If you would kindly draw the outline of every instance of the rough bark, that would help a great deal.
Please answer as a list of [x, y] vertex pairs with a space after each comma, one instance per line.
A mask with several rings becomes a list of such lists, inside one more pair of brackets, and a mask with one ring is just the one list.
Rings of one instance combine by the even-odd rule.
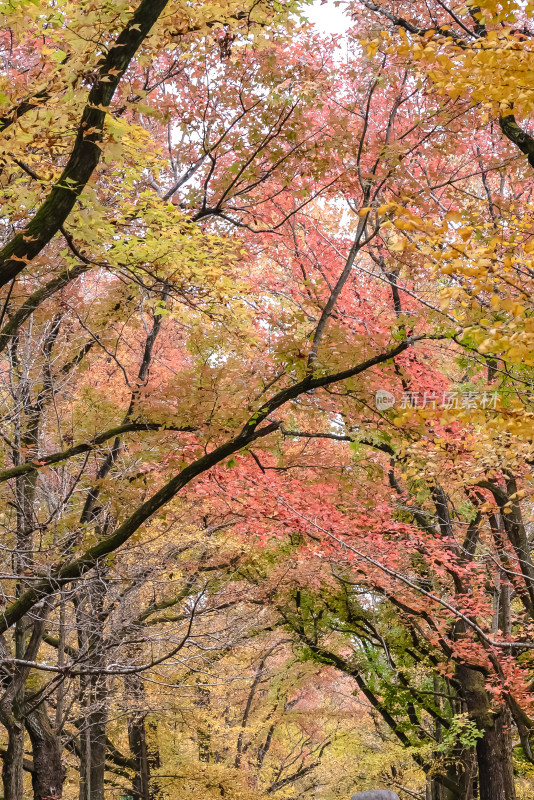
[[34, 709], [26, 718], [26, 725], [32, 745], [33, 763], [32, 783], [34, 796], [34, 800], [56, 800], [62, 797], [65, 772], [62, 762], [60, 744], [51, 724], [45, 707], [42, 703], [38, 708]]
[[2, 721], [7, 730], [8, 736], [7, 752], [4, 756], [2, 774], [4, 794], [3, 800], [22, 800], [23, 794], [23, 765], [24, 743], [24, 725], [11, 714], [11, 719], [2, 718]]
[[503, 133], [520, 151], [526, 155], [530, 166], [534, 166], [534, 138], [519, 126], [513, 114], [499, 117], [499, 123]]
[[[23, 796], [24, 744], [24, 726], [21, 711], [24, 705], [24, 692], [25, 684], [31, 668], [26, 665], [19, 665], [14, 670], [0, 701], [0, 721], [6, 729], [8, 734], [8, 742], [7, 749], [3, 756], [3, 768], [2, 773], [4, 789], [4, 795], [3, 800], [21, 800]], [[39, 619], [34, 620], [32, 632], [27, 647], [25, 645], [25, 637], [26, 631], [22, 623], [18, 624], [15, 633], [15, 652], [18, 657], [30, 662], [36, 657], [42, 638], [44, 627], [44, 615]], [[3, 637], [0, 637], [0, 653], [5, 656], [7, 651]]]
[[125, 688], [130, 698], [134, 701], [135, 707], [128, 717], [128, 733], [130, 749], [136, 765], [132, 786], [132, 793], [134, 800], [153, 800], [160, 796], [158, 782], [152, 779], [152, 772], [160, 766], [159, 751], [157, 737], [157, 722], [149, 717], [146, 708], [146, 696], [143, 683], [138, 675], [125, 677]]
[[91, 678], [84, 690], [84, 699], [83, 706], [85, 714], [83, 722], [83, 727], [80, 733], [80, 773], [79, 796], [80, 800], [104, 800], [104, 788], [105, 764], [107, 753], [107, 739], [106, 735], [107, 715], [107, 690], [101, 678], [96, 679]]
[[151, 800], [150, 795], [150, 774], [149, 755], [145, 725], [145, 714], [136, 712], [129, 717], [128, 724], [128, 732], [130, 749], [136, 761], [136, 769], [132, 784], [132, 793], [134, 800]]
[[106, 701], [107, 697], [107, 692], [102, 679], [98, 680], [98, 685], [94, 687], [94, 705], [90, 715], [89, 727], [91, 739], [90, 786], [88, 800], [104, 800], [104, 788], [105, 766], [107, 747], [106, 733], [107, 715]]
[[[107, 724], [108, 690], [106, 675], [96, 673], [82, 679], [82, 704], [85, 711], [81, 734], [80, 761], [80, 800], [104, 800], [104, 783], [107, 748], [106, 728]], [[79, 643], [80, 649], [87, 646], [87, 664], [94, 669], [105, 669], [106, 663], [104, 647], [104, 607], [107, 585], [104, 572], [100, 572], [94, 581], [85, 588], [76, 609]]]
[[492, 708], [489, 695], [485, 688], [485, 678], [482, 672], [465, 666], [457, 666], [456, 676], [461, 684], [469, 715], [483, 735], [477, 740], [476, 749], [478, 768], [479, 800], [515, 800], [515, 789], [513, 777], [513, 767], [509, 716], [504, 706]]

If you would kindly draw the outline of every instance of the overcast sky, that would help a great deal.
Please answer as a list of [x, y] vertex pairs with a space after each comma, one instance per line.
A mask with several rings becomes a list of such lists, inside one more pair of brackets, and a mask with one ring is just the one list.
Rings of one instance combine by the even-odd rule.
[[312, 6], [306, 10], [306, 14], [311, 22], [313, 22], [322, 33], [342, 33], [350, 26], [350, 20], [336, 4], [330, 0], [322, 4], [320, 0], [315, 0]]

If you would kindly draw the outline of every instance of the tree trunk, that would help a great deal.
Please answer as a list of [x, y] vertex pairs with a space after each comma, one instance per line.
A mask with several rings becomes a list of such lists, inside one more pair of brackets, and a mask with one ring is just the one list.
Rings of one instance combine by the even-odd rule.
[[489, 695], [485, 688], [485, 678], [482, 672], [463, 666], [457, 666], [457, 676], [461, 683], [469, 715], [483, 734], [477, 741], [476, 746], [478, 769], [478, 783], [480, 800], [515, 800], [515, 792], [509, 717], [504, 707], [492, 708]]
[[485, 734], [477, 743], [477, 756], [479, 772], [479, 791], [481, 800], [515, 800], [515, 788], [514, 784], [510, 725], [506, 709], [500, 709], [495, 718], [492, 726], [486, 730]]
[[24, 743], [24, 725], [13, 717], [8, 722], [4, 718], [3, 722], [7, 729], [8, 735], [8, 740], [7, 751], [3, 761], [3, 767], [2, 774], [4, 794], [4, 800], [22, 800], [23, 796], [23, 765]]
[[[23, 788], [24, 725], [20, 718], [24, 702], [24, 686], [29, 670], [22, 668], [15, 672], [2, 698], [0, 718], [7, 730], [8, 736], [7, 752], [4, 758], [2, 774], [5, 800], [22, 800]], [[17, 522], [16, 547], [14, 554], [14, 569], [18, 577], [15, 591], [17, 598], [23, 593], [27, 576], [33, 569], [33, 535], [35, 516], [34, 504], [37, 478], [35, 473], [16, 477], [15, 485]], [[13, 458], [14, 465], [21, 464], [22, 454], [30, 459], [37, 456], [41, 410], [40, 406], [33, 406], [30, 397], [30, 388], [25, 377], [20, 377], [18, 386], [21, 400], [15, 420]], [[33, 649], [31, 655], [26, 648], [27, 623], [24, 617], [15, 624], [14, 634], [15, 656], [20, 659], [35, 657], [40, 639], [33, 639]], [[19, 340], [13, 339], [10, 350], [12, 365], [18, 365], [17, 347]], [[53, 325], [52, 332], [44, 342], [54, 342], [58, 327]]]
[[144, 722], [147, 745], [148, 759], [150, 778], [150, 800], [161, 800], [166, 797], [166, 793], [160, 781], [153, 774], [161, 765], [158, 737], [158, 728], [157, 721], [155, 717], [150, 716], [145, 718]]
[[107, 748], [106, 734], [107, 714], [106, 706], [107, 696], [107, 689], [104, 678], [98, 677], [95, 682], [93, 706], [90, 713], [89, 726], [89, 732], [91, 741], [90, 780], [89, 800], [104, 800], [104, 787], [105, 763]]
[[132, 792], [134, 800], [151, 800], [150, 795], [150, 780], [149, 757], [145, 725], [145, 714], [136, 712], [128, 719], [128, 732], [130, 749], [136, 761], [136, 772], [132, 784]]
[[41, 704], [38, 708], [31, 712], [26, 719], [26, 725], [32, 745], [34, 771], [32, 775], [32, 781], [34, 800], [55, 800], [62, 797], [62, 791], [65, 774], [61, 757], [61, 748], [58, 738], [52, 728], [45, 707]]
[[454, 752], [444, 772], [446, 783], [438, 777], [427, 775], [426, 781], [425, 800], [474, 800], [474, 788], [473, 771], [477, 771], [473, 751], [463, 751], [456, 754], [458, 759], [454, 760]]
[[[472, 800], [473, 788], [473, 782], [472, 778], [474, 757], [474, 751], [464, 748], [459, 742], [447, 759], [442, 778], [431, 775], [427, 776], [426, 793], [426, 800]], [[434, 705], [442, 711], [444, 706], [441, 696], [443, 688], [437, 676], [433, 677]], [[441, 742], [443, 737], [442, 726], [438, 719], [434, 721], [434, 735], [437, 742]], [[454, 713], [454, 701], [449, 702]]]
[[104, 677], [90, 678], [89, 684], [85, 689], [82, 707], [84, 711], [84, 718], [80, 727], [80, 777], [79, 800], [104, 800], [105, 761], [107, 752], [106, 727], [107, 723], [107, 713], [106, 704], [108, 696]]
[[[90, 790], [89, 767], [91, 759], [90, 756], [90, 736], [87, 723], [87, 719], [83, 719], [80, 726], [79, 768], [79, 800], [88, 800]], [[85, 699], [83, 696], [81, 705], [82, 711], [85, 711]]]
[[[104, 788], [105, 764], [107, 749], [106, 729], [107, 723], [107, 708], [109, 700], [106, 675], [97, 673], [90, 676], [80, 676], [80, 691], [84, 716], [80, 731], [80, 800], [104, 800]], [[93, 579], [80, 594], [76, 608], [79, 646], [87, 649], [87, 664], [92, 668], [105, 670], [106, 663], [104, 643], [104, 605], [107, 586], [103, 572], [97, 572]]]
[[161, 796], [157, 780], [153, 780], [151, 773], [160, 766], [159, 751], [157, 736], [157, 724], [154, 720], [149, 718], [146, 708], [146, 697], [143, 683], [138, 675], [130, 675], [125, 678], [125, 690], [133, 707], [128, 716], [128, 733], [130, 749], [136, 763], [136, 770], [132, 785], [132, 793], [134, 800], [154, 800]]

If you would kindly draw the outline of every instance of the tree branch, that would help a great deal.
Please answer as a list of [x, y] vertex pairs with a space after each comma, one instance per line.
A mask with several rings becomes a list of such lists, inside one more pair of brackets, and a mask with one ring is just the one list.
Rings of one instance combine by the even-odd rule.
[[126, 26], [119, 35], [107, 55], [103, 57], [81, 118], [75, 142], [69, 159], [59, 179], [42, 205], [23, 231], [19, 232], [0, 252], [0, 286], [4, 285], [18, 275], [25, 267], [49, 242], [64, 223], [100, 160], [104, 125], [108, 106], [123, 75], [136, 52], [167, 5], [168, 0], [142, 0]]

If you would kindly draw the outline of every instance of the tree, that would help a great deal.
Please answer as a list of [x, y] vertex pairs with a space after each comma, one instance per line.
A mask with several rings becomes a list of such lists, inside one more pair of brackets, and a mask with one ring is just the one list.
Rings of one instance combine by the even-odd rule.
[[[365, 675], [306, 628], [315, 621], [278, 607], [255, 660], [243, 660], [238, 721], [229, 719], [233, 686], [218, 693], [198, 684], [189, 724], [203, 770], [199, 791], [233, 784], [263, 794], [312, 791], [342, 723], [317, 726], [286, 714], [290, 690], [272, 702], [274, 679], [260, 692], [282, 619], [293, 640], [353, 679], [404, 746], [428, 746], [418, 765], [458, 796], [471, 793], [475, 744], [481, 800], [514, 798], [510, 725], [519, 732], [524, 758], [531, 759], [530, 631], [534, 577], [526, 519], [532, 442], [528, 404], [519, 387], [530, 382], [529, 165], [508, 150], [509, 114], [495, 131], [466, 78], [466, 65], [480, 54], [480, 74], [490, 67], [495, 42], [528, 51], [528, 34], [468, 8], [461, 16], [440, 2], [413, 22], [403, 4], [361, 2], [353, 5], [356, 23], [341, 64], [336, 46], [302, 24], [297, 5], [180, 6], [176, 3], [5, 4], [7, 66], [3, 77], [4, 245], [0, 256], [3, 447], [0, 475], [5, 509], [4, 606], [0, 621], [5, 672], [0, 717], [8, 735], [3, 767], [5, 798], [22, 797], [23, 770], [31, 771], [35, 798], [62, 796], [65, 751], [81, 768], [81, 800], [102, 800], [109, 779], [143, 800], [165, 794], [165, 763], [155, 730], [169, 724], [146, 685], [162, 671], [176, 685], [177, 658], [195, 664], [194, 647], [213, 647], [218, 668], [231, 675], [231, 660], [254, 625], [256, 597], [238, 604], [237, 560], [217, 560], [208, 531], [222, 530], [234, 545], [253, 535], [254, 549], [289, 537], [313, 606], [328, 594], [351, 622], [344, 636], [358, 635], [368, 662]], [[406, 712], [379, 697], [398, 664], [422, 664], [434, 694], [455, 692], [453, 701], [428, 705], [417, 678], [398, 691], [410, 699]], [[390, 642], [366, 617], [323, 573], [326, 562], [344, 567], [338, 579], [360, 587], [402, 632]], [[279, 721], [276, 752], [282, 772], [267, 757], [246, 760], [269, 729], [270, 714]], [[460, 756], [466, 771], [434, 769], [444, 745]], [[375, 408], [372, 396], [385, 390], [404, 397], [402, 409]], [[266, 568], [253, 589], [271, 603], [277, 592]], [[222, 734], [210, 723], [211, 707], [219, 702], [228, 720]], [[438, 408], [438, 398], [456, 393], [465, 406]], [[225, 610], [233, 623], [245, 616], [234, 641]], [[109, 737], [118, 714], [120, 747]], [[25, 728], [34, 759], [24, 761]], [[182, 778], [195, 784], [198, 761]], [[525, 112], [519, 93], [506, 101]]]

